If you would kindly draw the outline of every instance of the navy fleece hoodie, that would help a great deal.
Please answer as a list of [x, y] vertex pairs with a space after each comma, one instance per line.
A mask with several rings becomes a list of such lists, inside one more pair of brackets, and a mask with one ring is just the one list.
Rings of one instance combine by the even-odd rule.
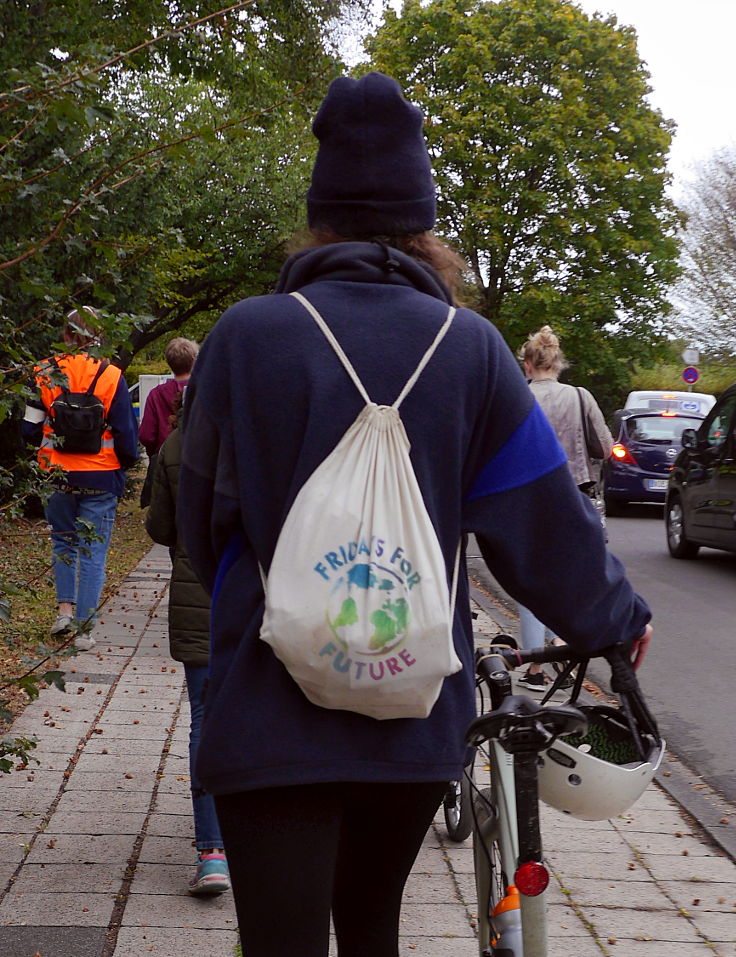
[[[205, 787], [215, 794], [273, 786], [330, 781], [440, 781], [458, 778], [465, 758], [464, 731], [474, 715], [472, 629], [465, 574], [459, 584], [453, 639], [464, 669], [447, 680], [429, 718], [382, 721], [311, 705], [258, 634], [264, 609], [259, 565], [268, 570], [282, 523], [301, 486], [339, 441], [362, 407], [362, 399], [315, 322], [288, 292], [299, 289], [320, 311], [350, 359], [373, 402], [392, 404], [446, 317], [449, 294], [433, 270], [392, 249], [390, 266], [385, 248], [376, 243], [345, 243], [300, 252], [285, 265], [276, 294], [240, 302], [226, 312], [207, 338], [190, 381], [178, 514], [186, 517], [180, 529], [195, 570], [212, 594], [211, 681], [197, 769]], [[606, 551], [595, 509], [573, 484], [564, 454], [505, 343], [487, 319], [463, 308], [401, 409], [414, 469], [445, 557], [449, 582], [458, 538], [475, 532], [489, 567], [502, 586], [578, 649], [594, 649], [640, 636], [649, 617], [647, 606], [634, 594], [618, 561]]]

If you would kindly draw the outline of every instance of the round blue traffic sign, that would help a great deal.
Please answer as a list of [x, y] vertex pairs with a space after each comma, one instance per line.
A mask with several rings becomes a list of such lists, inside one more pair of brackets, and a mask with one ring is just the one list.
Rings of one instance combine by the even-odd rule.
[[682, 375], [683, 380], [688, 384], [692, 384], [696, 382], [699, 378], [699, 371], [696, 367], [692, 366], [688, 366], [683, 370]]

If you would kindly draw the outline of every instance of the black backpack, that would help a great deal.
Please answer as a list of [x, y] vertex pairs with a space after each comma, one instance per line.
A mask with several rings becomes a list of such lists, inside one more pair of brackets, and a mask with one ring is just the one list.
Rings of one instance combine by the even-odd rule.
[[102, 435], [105, 428], [105, 413], [103, 404], [99, 397], [94, 394], [94, 388], [101, 375], [109, 364], [109, 360], [103, 360], [89, 386], [85, 392], [70, 392], [67, 386], [61, 385], [62, 391], [53, 402], [50, 410], [53, 430], [56, 438], [55, 446], [64, 453], [95, 454], [100, 452], [102, 443]]

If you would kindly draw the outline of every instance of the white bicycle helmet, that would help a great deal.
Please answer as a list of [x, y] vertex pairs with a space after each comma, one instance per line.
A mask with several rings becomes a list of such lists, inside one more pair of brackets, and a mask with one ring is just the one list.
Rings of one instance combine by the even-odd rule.
[[632, 806], [650, 783], [661, 762], [664, 752], [664, 742], [654, 734], [644, 732], [639, 737], [645, 757], [621, 712], [607, 706], [577, 706], [588, 717], [589, 729], [584, 737], [568, 735], [558, 739], [540, 756], [538, 772], [539, 796], [546, 803], [581, 820], [602, 820], [617, 816]]

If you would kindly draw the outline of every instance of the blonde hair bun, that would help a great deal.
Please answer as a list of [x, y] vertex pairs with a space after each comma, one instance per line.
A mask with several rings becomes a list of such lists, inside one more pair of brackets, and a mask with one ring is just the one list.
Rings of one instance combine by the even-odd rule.
[[530, 334], [520, 351], [519, 358], [527, 363], [536, 371], [549, 372], [556, 377], [563, 369], [567, 367], [567, 363], [560, 347], [559, 339], [549, 326], [545, 325], [535, 333]]

